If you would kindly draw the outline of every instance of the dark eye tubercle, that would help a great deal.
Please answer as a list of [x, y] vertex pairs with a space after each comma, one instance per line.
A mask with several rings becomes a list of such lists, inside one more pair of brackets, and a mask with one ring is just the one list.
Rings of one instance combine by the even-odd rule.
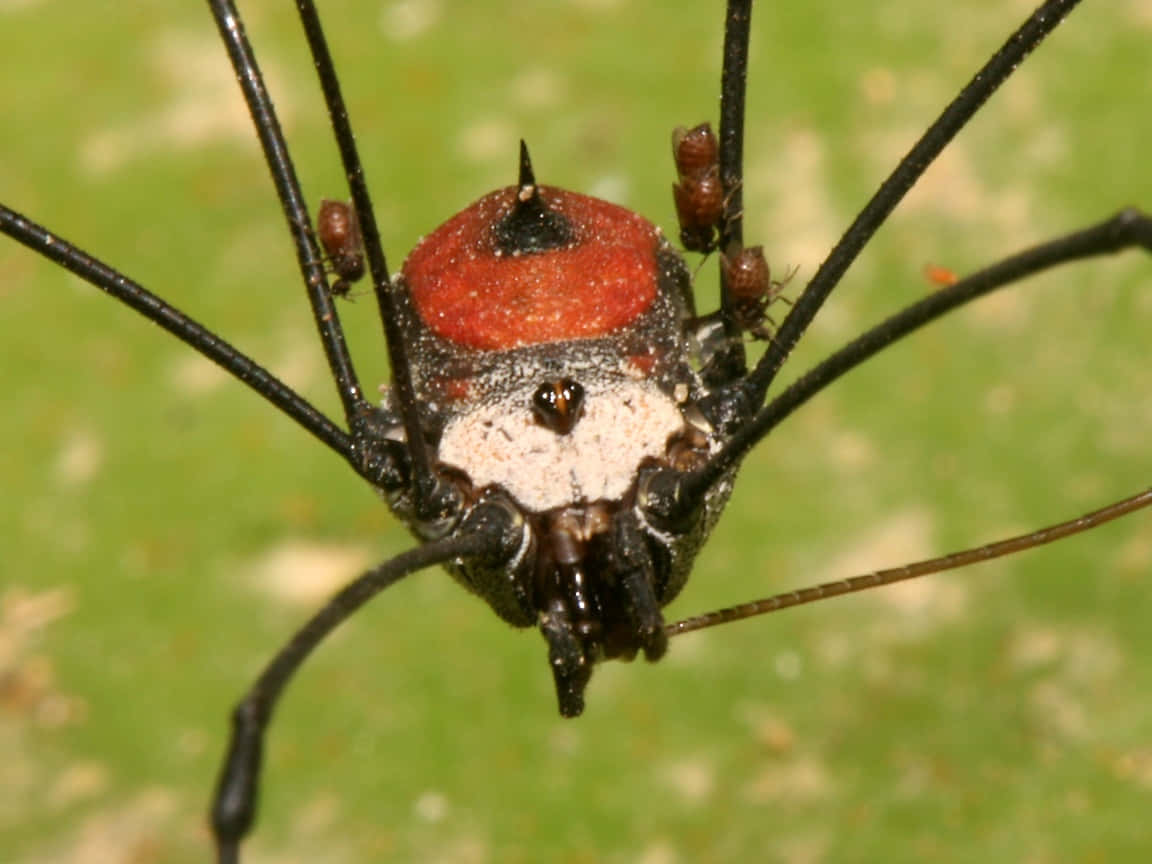
[[534, 392], [532, 398], [532, 409], [537, 422], [559, 435], [566, 435], [572, 430], [583, 413], [584, 387], [572, 379], [559, 379], [543, 383]]

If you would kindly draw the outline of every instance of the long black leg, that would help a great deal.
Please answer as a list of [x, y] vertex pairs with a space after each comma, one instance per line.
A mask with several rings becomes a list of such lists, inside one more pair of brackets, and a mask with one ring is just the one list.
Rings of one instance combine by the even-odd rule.
[[212, 802], [211, 819], [220, 864], [234, 864], [239, 858], [239, 845], [253, 824], [256, 810], [264, 737], [278, 699], [294, 674], [322, 640], [373, 596], [414, 571], [458, 558], [484, 558], [497, 566], [517, 551], [521, 535], [508, 509], [496, 504], [476, 506], [460, 534], [409, 550], [358, 577], [341, 590], [295, 634], [266, 667], [233, 711], [231, 738]]
[[1152, 488], [1077, 518], [1004, 540], [939, 557], [779, 594], [770, 597], [696, 616], [667, 625], [667, 633], [672, 636], [852, 593], [879, 587], [934, 573], [955, 569], [1013, 554], [1087, 531], [1131, 513], [1152, 506]]
[[[322, 88], [359, 222], [364, 247], [373, 281], [389, 359], [395, 396], [405, 430], [412, 474], [415, 512], [418, 518], [427, 520], [437, 517], [448, 502], [443, 500], [447, 490], [439, 484], [431, 466], [430, 454], [419, 424], [416, 399], [407, 355], [400, 331], [400, 325], [380, 236], [361, 161], [359, 157], [338, 78], [314, 3], [309, 0], [298, 0], [297, 5]], [[359, 431], [353, 423], [353, 434]]]
[[330, 367], [335, 380], [349, 426], [354, 427], [371, 408], [364, 397], [350, 357], [334, 303], [328, 292], [322, 258], [311, 224], [311, 218], [274, 108], [245, 32], [239, 14], [231, 0], [207, 0], [216, 21], [254, 122], [256, 130], [296, 247], [297, 257]]
[[1104, 221], [1035, 246], [1006, 258], [912, 304], [850, 342], [794, 381], [730, 439], [703, 470], [689, 479], [690, 489], [707, 488], [722, 474], [733, 467], [772, 429], [799, 407], [840, 377], [897, 340], [973, 300], [1050, 268], [1082, 259], [1121, 252], [1136, 247], [1152, 253], [1152, 218], [1133, 208], [1129, 208]]
[[253, 360], [185, 314], [106, 264], [7, 207], [0, 205], [0, 231], [61, 266], [130, 307], [169, 332], [255, 391], [348, 461], [356, 470], [360, 470], [348, 435], [306, 400]]
[[[752, 0], [729, 0], [726, 12], [722, 70], [719, 149], [720, 173], [725, 203], [719, 245], [723, 252], [743, 245], [743, 143], [747, 76]], [[738, 378], [746, 372], [746, 357], [741, 330], [737, 322], [725, 269], [721, 265], [721, 316], [727, 343], [721, 363], [730, 379]]]
[[918, 179], [944, 148], [1026, 57], [1071, 11], [1080, 0], [1049, 0], [1039, 7], [993, 56], [921, 137], [865, 206], [819, 268], [790, 311], [754, 370], [746, 379], [745, 386], [753, 405], [761, 405], [768, 388], [791, 351], [826, 299], [863, 248]]

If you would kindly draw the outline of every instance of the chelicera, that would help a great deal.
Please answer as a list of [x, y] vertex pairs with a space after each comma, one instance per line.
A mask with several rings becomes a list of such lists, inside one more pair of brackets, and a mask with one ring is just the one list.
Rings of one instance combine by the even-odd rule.
[[[539, 183], [524, 146], [516, 182], [473, 203], [425, 238], [391, 279], [334, 70], [312, 4], [299, 4], [350, 182], [351, 205], [326, 202], [313, 229], [253, 54], [231, 2], [209, 2], [242, 84], [290, 223], [309, 295], [348, 422], [344, 430], [250, 360], [144, 289], [9, 209], [0, 210], [0, 228], [132, 306], [243, 380], [338, 453], [386, 499], [422, 543], [351, 582], [278, 654], [233, 714], [234, 731], [212, 813], [221, 862], [234, 860], [254, 817], [264, 731], [283, 686], [320, 640], [375, 593], [417, 568], [439, 563], [514, 626], [538, 628], [544, 636], [561, 714], [578, 716], [595, 663], [614, 658], [660, 658], [675, 633], [1000, 555], [1085, 529], [1150, 503], [1148, 492], [1068, 523], [957, 555], [805, 590], [669, 626], [660, 611], [685, 585], [695, 556], [724, 505], [742, 458], [785, 416], [836, 378], [907, 333], [979, 295], [1069, 260], [1152, 244], [1149, 219], [1134, 210], [1035, 247], [950, 284], [853, 341], [765, 405], [776, 372], [849, 265], [925, 167], [1075, 3], [1046, 2], [977, 75], [896, 169], [812, 278], [778, 329], [765, 310], [779, 294], [761, 245], [743, 245], [741, 133], [751, 3], [729, 3], [719, 135], [703, 124], [673, 133], [674, 199], [684, 248], [720, 257], [723, 293], [718, 311], [698, 313], [685, 259], [650, 221], [613, 204]], [[382, 405], [365, 399], [348, 354], [334, 300], [362, 275], [366, 263], [380, 309], [395, 380]], [[750, 369], [744, 344], [749, 336], [768, 343], [763, 357]]]

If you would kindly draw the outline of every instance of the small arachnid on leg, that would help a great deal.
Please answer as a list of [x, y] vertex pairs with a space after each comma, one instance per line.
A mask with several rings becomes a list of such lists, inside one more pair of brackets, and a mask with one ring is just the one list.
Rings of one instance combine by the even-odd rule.
[[323, 199], [317, 212], [316, 233], [327, 257], [328, 264], [336, 277], [328, 289], [333, 296], [351, 299], [352, 285], [365, 275], [365, 266], [362, 237], [357, 216], [351, 202]]
[[766, 341], [771, 339], [776, 323], [767, 312], [768, 307], [776, 301], [792, 304], [781, 292], [791, 277], [791, 273], [782, 280], [773, 280], [762, 246], [732, 248], [720, 254], [721, 264], [726, 286], [733, 300], [732, 307], [734, 317], [740, 329], [750, 334], [753, 339]]

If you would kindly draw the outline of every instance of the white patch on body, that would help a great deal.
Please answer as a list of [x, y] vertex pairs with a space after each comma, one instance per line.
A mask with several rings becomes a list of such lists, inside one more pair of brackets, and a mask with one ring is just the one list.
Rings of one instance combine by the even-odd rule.
[[586, 383], [583, 415], [569, 434], [561, 436], [537, 423], [531, 410], [531, 391], [483, 404], [447, 423], [439, 447], [439, 460], [465, 471], [478, 488], [493, 484], [503, 487], [524, 507], [537, 512], [581, 501], [622, 498], [633, 481], [639, 464], [648, 457], [664, 457], [669, 436], [683, 428], [684, 422], [675, 401], [652, 383], [641, 381], [615, 381], [601, 385]]

